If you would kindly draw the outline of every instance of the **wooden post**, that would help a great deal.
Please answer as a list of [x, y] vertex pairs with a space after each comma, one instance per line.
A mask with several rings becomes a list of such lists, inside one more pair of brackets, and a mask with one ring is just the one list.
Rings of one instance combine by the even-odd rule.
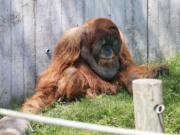
[[162, 96], [162, 82], [161, 80], [153, 79], [138, 79], [133, 81], [133, 99], [134, 103], [135, 119], [136, 129], [141, 130], [156, 132], [164, 132], [164, 131], [163, 112], [165, 108], [164, 108]]

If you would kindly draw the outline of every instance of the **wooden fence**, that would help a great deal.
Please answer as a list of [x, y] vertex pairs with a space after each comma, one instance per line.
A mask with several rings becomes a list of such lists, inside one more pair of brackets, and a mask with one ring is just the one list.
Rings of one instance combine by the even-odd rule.
[[[153, 60], [161, 58], [166, 58], [172, 56], [177, 53], [180, 48], [180, 0], [0, 0], [0, 105], [6, 106], [7, 105], [14, 101], [21, 103], [26, 96], [30, 96], [34, 91], [36, 81], [38, 74], [48, 67], [56, 44], [63, 33], [67, 30], [75, 26], [83, 24], [87, 20], [92, 17], [107, 17], [113, 20], [125, 35], [132, 55], [135, 60], [140, 63], [144, 63], [149, 60]], [[49, 48], [51, 55], [47, 55], [46, 52]]]

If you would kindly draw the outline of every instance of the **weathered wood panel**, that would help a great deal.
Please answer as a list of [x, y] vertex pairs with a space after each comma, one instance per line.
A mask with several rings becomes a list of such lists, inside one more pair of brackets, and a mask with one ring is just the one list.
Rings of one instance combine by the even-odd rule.
[[[2, 103], [5, 105], [9, 104], [12, 99], [17, 99], [20, 103], [23, 99], [23, 97], [30, 96], [34, 91], [37, 76], [48, 67], [53, 56], [54, 49], [62, 34], [71, 28], [82, 24], [87, 20], [93, 17], [106, 17], [113, 20], [117, 25], [120, 30], [124, 33], [131, 53], [135, 61], [139, 63], [146, 63], [147, 59], [152, 60], [159, 58], [166, 58], [175, 54], [180, 50], [180, 1], [176, 0], [157, 0], [100, 0], [102, 1], [94, 0], [52, 0], [54, 1], [46, 0], [22, 0], [18, 1], [6, 0], [0, 0], [0, 89], [0, 104]], [[51, 50], [49, 54], [45, 53], [48, 49]]]
[[[55, 21], [56, 20], [52, 18], [54, 13], [55, 15], [56, 13], [55, 9], [61, 11], [61, 9], [57, 9], [55, 6], [56, 3], [58, 6], [58, 8], [61, 8], [61, 4], [57, 3], [57, 1], [42, 0], [38, 0], [36, 4], [36, 43], [36, 69], [37, 75], [38, 75], [48, 67], [51, 60], [52, 54], [51, 52], [53, 51], [56, 45], [55, 40], [53, 39], [57, 39], [54, 33], [53, 28], [53, 24]], [[57, 26], [56, 29], [61, 28], [58, 26], [61, 26], [61, 20], [60, 15], [57, 19], [56, 24]], [[46, 52], [49, 48], [50, 52], [48, 55]], [[54, 11], [54, 12], [51, 11], [55, 10]], [[59, 24], [57, 24], [58, 23], [59, 21]], [[58, 20], [60, 19], [60, 21]]]
[[110, 7], [112, 8], [111, 11], [111, 19], [115, 22], [119, 29], [123, 32], [125, 31], [125, 26], [126, 22], [125, 19], [126, 11], [125, 13], [126, 9], [125, 4], [126, 0], [114, 0], [110, 2], [112, 3], [111, 4], [112, 6], [115, 2], [117, 7], [116, 8], [114, 7]]
[[78, 26], [83, 24], [85, 20], [84, 17], [84, 12], [83, 14], [84, 6], [84, 1], [74, 0], [62, 0], [62, 13], [61, 11], [62, 17], [62, 31], [63, 33], [70, 29], [70, 28]]
[[113, 0], [111, 4], [109, 5], [112, 5], [111, 10], [111, 16], [112, 20], [116, 23], [119, 28], [125, 35], [127, 42], [129, 48], [134, 60], [138, 62], [139, 63], [143, 63], [147, 62], [147, 0], [120, 0], [122, 1], [117, 0]]
[[[128, 31], [125, 30], [125, 35], [127, 35], [127, 38], [129, 43], [129, 47], [132, 55], [135, 61], [136, 61], [139, 63], [146, 63], [147, 59], [147, 0], [131, 0], [132, 9], [131, 10], [129, 14], [131, 14], [132, 12], [131, 19], [129, 22], [130, 30], [129, 27], [128, 28], [127, 27]], [[126, 3], [127, 9], [130, 8], [127, 6], [131, 4], [130, 3]], [[127, 11], [126, 16], [128, 16], [128, 12]], [[131, 29], [133, 30], [131, 31], [130, 29]], [[129, 38], [128, 36], [130, 34]], [[132, 33], [131, 35], [130, 33]]]
[[[40, 0], [36, 1], [36, 7], [35, 5], [36, 15], [35, 19], [36, 21], [36, 33], [35, 31], [36, 37], [36, 71], [38, 75], [47, 68], [50, 62], [50, 56], [46, 55], [46, 51], [47, 49], [51, 49], [49, 45], [51, 44], [51, 33], [52, 35], [50, 28], [51, 27], [50, 16], [51, 12], [50, 11], [50, 5], [49, 7], [50, 1], [48, 0]], [[46, 26], [48, 25], [49, 27]]]
[[94, 0], [85, 0], [84, 5], [84, 15], [85, 21], [86, 21], [91, 18], [94, 17], [94, 10], [90, 10], [94, 8]]
[[75, 0], [76, 2], [75, 6], [76, 4], [76, 12], [74, 13], [77, 19], [76, 21], [75, 19], [75, 24], [76, 22], [78, 26], [83, 24], [86, 20], [85, 11], [85, 4], [86, 0]]
[[76, 23], [78, 19], [77, 20], [76, 11], [76, 0], [67, 0], [69, 1], [65, 0], [62, 0], [62, 13], [61, 11], [62, 17], [62, 27], [63, 25], [62, 30], [64, 32], [73, 27], [75, 27], [79, 24], [77, 22], [75, 25], [75, 21]]
[[12, 56], [11, 50], [12, 52], [11, 45], [11, 28], [10, 24], [11, 6], [11, 2], [7, 0], [0, 0], [0, 37], [0, 106], [5, 106], [9, 104], [11, 99], [11, 72], [11, 54]]
[[96, 0], [94, 2], [93, 12], [94, 10], [94, 17], [106, 17], [110, 19], [111, 15], [111, 4], [110, 6], [111, 2], [110, 0], [101, 0], [101, 2], [100, 2]]
[[25, 95], [23, 96], [27, 97], [31, 96], [34, 92], [35, 83], [36, 79], [36, 60], [35, 39], [36, 41], [35, 32], [36, 25], [35, 18], [35, 2], [31, 0], [23, 0], [23, 20], [24, 26], [23, 24], [24, 32], [23, 30], [24, 40], [24, 55], [23, 53], [24, 59], [24, 93]]
[[155, 0], [151, 0], [149, 1], [148, 12], [148, 37], [149, 55], [149, 59], [153, 61], [157, 59], [167, 58], [173, 56], [177, 53], [180, 48], [180, 1], [178, 0]]
[[19, 102], [19, 103], [23, 101], [24, 99], [24, 76], [23, 72], [24, 68], [23, 69], [24, 63], [24, 56], [23, 58], [24, 51], [24, 47], [23, 30], [23, 9], [23, 5], [22, 1], [11, 1], [11, 36], [12, 54], [12, 91], [12, 95], [13, 95], [12, 99]]

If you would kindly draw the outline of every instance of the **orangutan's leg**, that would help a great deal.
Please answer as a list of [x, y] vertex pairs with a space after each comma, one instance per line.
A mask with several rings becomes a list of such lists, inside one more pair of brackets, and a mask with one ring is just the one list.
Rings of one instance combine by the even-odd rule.
[[43, 108], [49, 107], [52, 104], [59, 98], [61, 98], [62, 101], [66, 96], [69, 102], [71, 100], [82, 96], [85, 95], [86, 92], [84, 87], [86, 87], [86, 81], [82, 74], [75, 68], [73, 67], [71, 67], [67, 69], [62, 73], [62, 77], [58, 80], [57, 81], [57, 86], [54, 87], [41, 90], [37, 90], [37, 92], [29, 99], [25, 102], [21, 110], [22, 112], [29, 113], [37, 113]]
[[39, 112], [42, 108], [45, 108], [49, 106], [54, 103], [57, 99], [57, 96], [56, 98], [54, 93], [49, 91], [50, 92], [46, 91], [37, 91], [31, 98], [26, 100], [21, 110], [21, 112], [30, 113], [35, 113], [35, 114]]

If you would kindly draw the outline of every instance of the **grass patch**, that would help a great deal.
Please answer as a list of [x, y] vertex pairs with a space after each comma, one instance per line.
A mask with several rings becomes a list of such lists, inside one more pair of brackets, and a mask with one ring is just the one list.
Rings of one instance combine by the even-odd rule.
[[[122, 91], [121, 94], [115, 95], [116, 96], [108, 95], [110, 96], [104, 95], [98, 96], [97, 98], [93, 99], [86, 98], [82, 98], [80, 101], [76, 101], [69, 103], [56, 102], [53, 106], [49, 108], [42, 111], [42, 115], [53, 117], [57, 117], [59, 118], [78, 121], [106, 125], [118, 127], [120, 126], [123, 127], [133, 128], [135, 127], [134, 122], [132, 98], [126, 91]], [[32, 125], [35, 130], [34, 133], [38, 135], [42, 135], [46, 134], [49, 135], [51, 134], [56, 135], [75, 135], [73, 134], [80, 135], [85, 135], [83, 134], [90, 135], [98, 135], [101, 133], [95, 132], [90, 132], [90, 131], [74, 129], [55, 126], [37, 123], [32, 121]]]
[[163, 82], [163, 95], [164, 103], [166, 108], [164, 116], [165, 126], [166, 129], [165, 129], [167, 133], [174, 133], [179, 134], [180, 132], [180, 52], [177, 56], [166, 61], [164, 62], [169, 66], [170, 70], [170, 74], [163, 77], [159, 77]]
[[[99, 124], [133, 129], [135, 127], [134, 120], [133, 103], [132, 96], [127, 93], [128, 92], [121, 88], [121, 92], [117, 95], [101, 95], [94, 99], [84, 98], [70, 103], [62, 102], [58, 101], [51, 106], [50, 108], [42, 110], [41, 115], [60, 118], [70, 120], [85, 122]], [[158, 77], [163, 81], [163, 95], [165, 107], [166, 107], [164, 115], [165, 129], [167, 133], [171, 133], [176, 134], [180, 133], [180, 54], [175, 57], [168, 60], [162, 62], [170, 67], [170, 74], [162, 77], [162, 76]], [[93, 132], [91, 131], [68, 128], [45, 124], [41, 123], [31, 122], [31, 124], [34, 130], [32, 134], [39, 135], [102, 135], [106, 133]]]

